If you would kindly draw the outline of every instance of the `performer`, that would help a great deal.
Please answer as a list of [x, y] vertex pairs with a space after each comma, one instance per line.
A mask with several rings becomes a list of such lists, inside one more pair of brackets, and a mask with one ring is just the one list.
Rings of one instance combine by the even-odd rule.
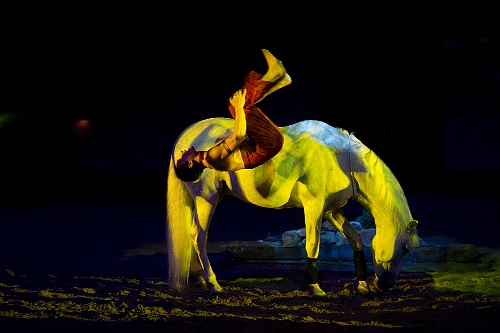
[[245, 79], [241, 90], [236, 91], [229, 100], [229, 109], [232, 116], [235, 120], [235, 126], [232, 134], [227, 138], [206, 151], [198, 151], [193, 147], [182, 151], [182, 157], [176, 161], [175, 170], [177, 177], [182, 180], [188, 182], [196, 181], [201, 175], [205, 167], [221, 171], [236, 171], [242, 169], [251, 169], [263, 164], [277, 154], [283, 147], [284, 139], [281, 131], [255, 104], [271, 93], [291, 83], [291, 79], [280, 61], [266, 49], [261, 49], [269, 68], [264, 75], [251, 71]]

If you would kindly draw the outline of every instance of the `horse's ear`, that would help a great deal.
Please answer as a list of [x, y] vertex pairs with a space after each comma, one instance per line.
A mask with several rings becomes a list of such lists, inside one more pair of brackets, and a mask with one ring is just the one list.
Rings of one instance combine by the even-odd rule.
[[413, 251], [416, 248], [420, 247], [420, 244], [417, 230], [416, 228], [418, 224], [418, 221], [414, 220], [413, 220], [408, 223], [407, 228], [407, 232], [409, 235], [408, 243], [406, 247], [409, 251]]
[[418, 221], [417, 220], [413, 220], [409, 222], [407, 226], [407, 230], [406, 228], [407, 233], [409, 233], [414, 229], [417, 227], [418, 223]]

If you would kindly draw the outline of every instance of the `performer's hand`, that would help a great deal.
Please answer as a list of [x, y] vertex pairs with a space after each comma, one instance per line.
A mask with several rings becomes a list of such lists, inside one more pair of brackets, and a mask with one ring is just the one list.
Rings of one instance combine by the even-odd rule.
[[230, 99], [230, 103], [236, 108], [239, 107], [243, 108], [245, 104], [246, 98], [246, 89], [243, 89], [236, 91]]

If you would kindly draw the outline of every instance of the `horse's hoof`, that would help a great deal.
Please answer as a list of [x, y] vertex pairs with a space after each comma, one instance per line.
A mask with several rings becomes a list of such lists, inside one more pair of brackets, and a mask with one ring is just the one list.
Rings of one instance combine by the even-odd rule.
[[192, 286], [196, 288], [203, 289], [207, 289], [207, 285], [206, 281], [202, 278], [198, 278], [197, 280]]
[[193, 285], [193, 288], [204, 290], [208, 289], [207, 288], [207, 287], [206, 283], [197, 283]]
[[214, 284], [210, 283], [210, 295], [216, 295], [220, 294], [224, 292], [223, 288], [217, 283], [218, 284]]
[[366, 281], [359, 281], [357, 289], [359, 294], [364, 297], [368, 297], [372, 296], [372, 291], [370, 287], [367, 283]]
[[387, 294], [387, 290], [383, 290], [379, 288], [376, 284], [372, 283], [371, 285], [370, 283], [370, 288], [373, 293], [379, 295], [385, 295]]
[[311, 296], [314, 297], [326, 297], [326, 293], [321, 289], [317, 283], [315, 284], [309, 284], [309, 291]]

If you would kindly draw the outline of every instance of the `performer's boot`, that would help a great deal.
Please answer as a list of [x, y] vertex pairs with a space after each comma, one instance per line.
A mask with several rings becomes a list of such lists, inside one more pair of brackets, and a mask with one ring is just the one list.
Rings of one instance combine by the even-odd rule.
[[282, 78], [286, 73], [286, 71], [281, 61], [275, 57], [272, 53], [265, 49], [262, 49], [262, 52], [266, 60], [268, 66], [268, 70], [267, 71], [263, 76], [263, 80], [271, 82], [276, 82]]
[[259, 102], [268, 95], [277, 90], [283, 87], [288, 85], [292, 83], [291, 77], [287, 74], [282, 62], [273, 55], [266, 49], [261, 49], [268, 65], [268, 71], [263, 75], [261, 79], [267, 81], [275, 83], [262, 93], [262, 95], [255, 100], [255, 104]]

